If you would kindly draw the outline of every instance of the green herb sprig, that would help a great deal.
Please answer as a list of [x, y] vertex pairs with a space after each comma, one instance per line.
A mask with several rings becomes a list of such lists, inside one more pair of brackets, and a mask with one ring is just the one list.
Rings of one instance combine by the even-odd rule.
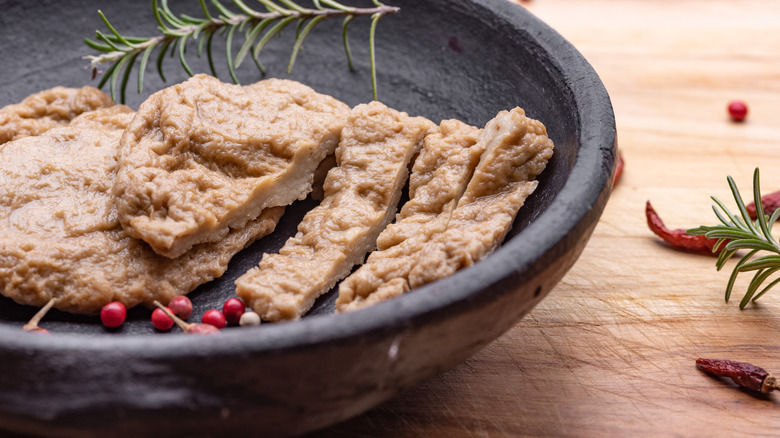
[[[750, 301], [755, 301], [780, 282], [780, 275], [764, 286], [764, 284], [780, 270], [780, 246], [771, 233], [771, 227], [780, 217], [780, 209], [776, 210], [770, 217], [766, 216], [762, 206], [759, 179], [759, 169], [756, 167], [753, 178], [753, 195], [757, 218], [754, 222], [750, 217], [745, 204], [733, 179], [729, 176], [727, 180], [739, 211], [738, 215], [732, 214], [724, 204], [715, 197], [711, 197], [715, 203], [712, 208], [722, 225], [702, 226], [686, 231], [691, 235], [703, 235], [708, 238], [719, 239], [713, 250], [715, 252], [724, 247], [716, 262], [717, 271], [721, 270], [728, 260], [739, 250], [749, 250], [735, 266], [728, 282], [724, 300], [729, 301], [738, 273], [754, 271], [753, 277], [740, 303], [740, 309], [744, 309]], [[772, 253], [756, 257], [761, 251]]]
[[[372, 21], [369, 35], [370, 65], [374, 100], [377, 99], [375, 49], [375, 33], [378, 20], [385, 15], [397, 13], [400, 8], [385, 5], [377, 0], [373, 0], [374, 8], [357, 8], [345, 5], [333, 0], [312, 0], [312, 8], [303, 7], [291, 0], [258, 0], [265, 10], [258, 11], [249, 7], [241, 0], [232, 0], [239, 12], [233, 12], [218, 0], [210, 0], [217, 12], [216, 16], [210, 12], [204, 0], [198, 0], [205, 18], [197, 18], [184, 14], [176, 16], [167, 5], [167, 0], [153, 0], [152, 5], [161, 35], [147, 38], [122, 36], [101, 11], [97, 11], [109, 32], [96, 31], [96, 40], [84, 39], [87, 45], [102, 54], [86, 56], [93, 71], [93, 77], [98, 74], [98, 65], [110, 63], [97, 87], [102, 88], [108, 81], [112, 97], [116, 100], [117, 86], [120, 76], [119, 91], [121, 102], [125, 103], [125, 93], [134, 65], [140, 60], [137, 72], [137, 82], [138, 94], [142, 92], [144, 75], [148, 62], [153, 51], [158, 48], [156, 66], [161, 78], [165, 81], [162, 65], [166, 53], [177, 54], [182, 67], [191, 77], [194, 73], [187, 62], [186, 55], [188, 43], [197, 44], [197, 57], [201, 56], [205, 46], [210, 72], [217, 77], [212, 49], [214, 35], [219, 33], [225, 36], [227, 69], [233, 82], [238, 83], [235, 71], [247, 57], [251, 57], [261, 72], [265, 73], [265, 68], [258, 58], [264, 47], [288, 25], [297, 23], [296, 38], [288, 64], [287, 71], [291, 71], [305, 39], [319, 22], [327, 18], [342, 17], [342, 37], [349, 68], [353, 69], [352, 58], [347, 37], [348, 26], [355, 17], [370, 16]], [[233, 42], [236, 33], [243, 33], [244, 42], [233, 57]]]

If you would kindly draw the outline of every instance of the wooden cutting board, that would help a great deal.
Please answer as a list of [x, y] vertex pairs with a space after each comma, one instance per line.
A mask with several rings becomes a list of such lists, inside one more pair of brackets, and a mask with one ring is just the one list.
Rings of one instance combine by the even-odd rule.
[[[626, 160], [626, 169], [589, 243], [576, 265], [540, 305], [505, 335], [464, 363], [362, 416], [317, 434], [323, 436], [425, 437], [524, 436], [780, 436], [780, 393], [760, 397], [697, 371], [694, 364], [696, 357], [721, 358], [750, 362], [780, 374], [780, 286], [743, 311], [737, 307], [747, 281], [739, 281], [732, 302], [724, 303], [724, 288], [734, 261], [717, 274], [713, 257], [681, 253], [664, 246], [645, 226], [644, 205], [649, 199], [671, 229], [715, 223], [710, 194], [734, 205], [725, 177], [732, 175], [744, 194], [750, 194], [753, 168], [761, 166], [763, 192], [780, 190], [780, 36], [780, 2], [761, 0], [538, 0], [518, 1], [573, 43], [593, 65], [608, 89], [615, 109], [620, 148]], [[730, 123], [725, 107], [730, 99], [746, 100], [751, 110], [745, 123]]]

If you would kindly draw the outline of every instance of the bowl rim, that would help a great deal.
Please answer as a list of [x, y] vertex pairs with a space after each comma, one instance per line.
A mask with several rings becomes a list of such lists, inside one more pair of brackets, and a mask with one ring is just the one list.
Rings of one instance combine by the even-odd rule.
[[[201, 353], [226, 354], [237, 351], [250, 351], [257, 353], [305, 348], [309, 346], [345, 342], [354, 337], [401, 331], [438, 317], [445, 317], [453, 306], [466, 300], [490, 300], [488, 285], [495, 284], [507, 276], [528, 270], [572, 231], [610, 191], [616, 150], [616, 137], [614, 115], [608, 94], [597, 74], [581, 54], [558, 33], [521, 6], [506, 1], [470, 0], [477, 7], [483, 8], [512, 27], [517, 32], [525, 33], [550, 55], [555, 64], [551, 65], [573, 89], [572, 96], [579, 122], [578, 138], [580, 145], [575, 162], [565, 183], [546, 209], [525, 228], [489, 256], [492, 263], [478, 263], [449, 277], [419, 288], [413, 293], [354, 312], [342, 314], [314, 315], [295, 321], [223, 330], [218, 337], [190, 336], [179, 332], [157, 337], [150, 344], [148, 335], [109, 336], [62, 333], [40, 336], [20, 331], [18, 327], [0, 324], [0, 348], [22, 348], [26, 350], [54, 354], [70, 350], [128, 353], [141, 352], [147, 357], [167, 358], [180, 357], [195, 348]], [[566, 197], [580, 199], [576, 205], [566, 201]], [[538, 249], [532, 252], [525, 250], [530, 242]], [[549, 231], [549, 223], [555, 223], [554, 233]]]

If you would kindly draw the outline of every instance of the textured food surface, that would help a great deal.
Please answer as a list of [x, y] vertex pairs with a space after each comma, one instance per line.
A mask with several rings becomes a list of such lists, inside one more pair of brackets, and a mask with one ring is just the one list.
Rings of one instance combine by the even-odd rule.
[[29, 96], [17, 104], [8, 105], [0, 109], [0, 144], [20, 138], [42, 134], [50, 129], [66, 125], [80, 114], [102, 108], [110, 107], [114, 104], [111, 97], [96, 88], [88, 86], [80, 88], [68, 88], [59, 86], [39, 92]]
[[264, 319], [272, 321], [298, 319], [311, 307], [317, 297], [329, 290], [375, 247], [377, 236], [393, 218], [402, 189], [406, 182], [410, 160], [420, 149], [427, 134], [437, 130], [436, 125], [426, 119], [393, 110], [378, 102], [355, 106], [343, 131], [340, 144], [336, 151], [337, 166], [329, 171], [324, 184], [324, 198], [321, 204], [307, 213], [298, 227], [298, 233], [287, 241], [278, 254], [265, 254], [259, 265], [236, 280], [237, 294]]
[[198, 75], [182, 83], [162, 90], [145, 101], [122, 138], [119, 166], [115, 188], [119, 220], [128, 233], [149, 243], [156, 252], [171, 258], [179, 256], [197, 243], [219, 241], [233, 228], [240, 228], [267, 207], [283, 206], [306, 197], [311, 190], [315, 170], [326, 155], [333, 153], [350, 111], [346, 105], [295, 81], [270, 79], [246, 86], [227, 84], [207, 75]]
[[142, 303], [149, 305], [156, 299], [165, 302], [176, 295], [184, 294], [223, 273], [231, 257], [253, 240], [270, 232], [282, 214], [283, 207], [268, 210], [245, 227], [229, 233], [222, 242], [197, 246], [181, 257], [173, 260], [157, 255], [143, 242], [127, 235], [119, 223], [113, 201], [112, 188], [114, 184], [120, 136], [135, 114], [128, 108], [118, 105], [84, 114], [74, 119], [68, 126], [53, 129], [39, 136], [22, 138], [0, 146], [0, 293], [22, 304], [41, 306], [52, 298], [58, 298], [55, 307], [74, 313], [94, 313], [110, 301], [121, 301], [129, 307]]
[[463, 195], [451, 215], [446, 231], [435, 236], [421, 251], [409, 275], [409, 288], [415, 288], [450, 275], [463, 268], [470, 266], [490, 254], [504, 239], [525, 199], [534, 191], [538, 184], [534, 179], [544, 170], [553, 153], [554, 143], [548, 138], [545, 126], [539, 121], [526, 117], [522, 109], [516, 108], [510, 111], [502, 111], [487, 124], [481, 135], [480, 141], [486, 141], [486, 149]]
[[439, 132], [426, 136], [423, 148], [415, 161], [409, 181], [410, 200], [404, 204], [394, 223], [389, 225], [377, 238], [377, 251], [372, 252], [364, 265], [340, 282], [336, 304], [338, 312], [356, 310], [401, 295], [409, 290], [407, 278], [421, 249], [435, 235], [445, 231], [450, 215], [464, 191], [485, 149], [485, 141], [478, 142], [480, 129], [455, 120], [446, 120], [441, 123]]

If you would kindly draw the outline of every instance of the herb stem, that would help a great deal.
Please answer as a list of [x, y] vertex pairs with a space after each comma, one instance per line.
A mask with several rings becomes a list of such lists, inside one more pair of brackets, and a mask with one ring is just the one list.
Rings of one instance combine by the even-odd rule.
[[[238, 14], [231, 12], [219, 2], [213, 2], [219, 11], [218, 17], [210, 13], [204, 0], [198, 0], [205, 18], [199, 19], [184, 15], [177, 17], [168, 9], [167, 0], [153, 0], [154, 15], [161, 34], [150, 38], [132, 38], [121, 35], [102, 12], [97, 12], [111, 33], [96, 32], [96, 37], [101, 42], [85, 39], [87, 45], [102, 54], [86, 56], [93, 70], [103, 64], [111, 64], [108, 74], [115, 75], [110, 84], [114, 85], [120, 70], [126, 69], [123, 79], [128, 75], [139, 55], [144, 62], [138, 73], [139, 93], [142, 88], [144, 70], [151, 51], [158, 47], [164, 52], [174, 42], [182, 66], [189, 75], [194, 75], [185, 58], [186, 46], [189, 41], [196, 41], [205, 34], [209, 41], [206, 47], [210, 62], [210, 69], [214, 72], [209, 42], [217, 30], [228, 29], [228, 46], [232, 44], [233, 35], [236, 29], [249, 25], [245, 42], [234, 59], [228, 47], [228, 68], [232, 79], [237, 82], [233, 69], [238, 67], [254, 45], [251, 51], [257, 65], [265, 73], [257, 57], [264, 46], [289, 23], [299, 20], [299, 27], [304, 24], [303, 31], [298, 34], [288, 66], [291, 70], [304, 39], [321, 19], [335, 17], [345, 17], [342, 32], [350, 68], [352, 68], [351, 56], [346, 36], [347, 26], [354, 17], [367, 16], [372, 18], [369, 37], [371, 74], [374, 99], [376, 99], [376, 57], [374, 45], [377, 20], [385, 15], [398, 13], [400, 8], [375, 2], [375, 7], [365, 8], [350, 7], [332, 0], [316, 0], [313, 8], [305, 8], [290, 0], [277, 0], [281, 5], [271, 0], [259, 0], [267, 12], [254, 11], [241, 0], [232, 0], [242, 13]], [[161, 70], [161, 55], [158, 59], [158, 70]], [[116, 97], [116, 89], [112, 87], [112, 97]], [[124, 84], [123, 80], [122, 97], [124, 103]], [[272, 22], [276, 22], [275, 26], [268, 26]], [[203, 47], [199, 41], [198, 48]]]
[[56, 302], [58, 298], [52, 298], [40, 309], [37, 312], [23, 327], [24, 330], [29, 331], [34, 331], [40, 329], [38, 325], [42, 319], [48, 312]]
[[[754, 301], [763, 295], [771, 288], [780, 283], [780, 278], [775, 278], [760, 290], [763, 284], [780, 271], [780, 245], [771, 233], [771, 225], [779, 218], [780, 214], [774, 214], [770, 217], [766, 216], [762, 207], [759, 176], [759, 169], [755, 168], [753, 179], [753, 197], [756, 209], [756, 221], [751, 219], [742, 197], [734, 180], [729, 176], [727, 180], [740, 213], [734, 215], [717, 197], [712, 197], [714, 202], [713, 209], [721, 224], [714, 226], [702, 226], [686, 231], [691, 235], [728, 241], [716, 264], [718, 271], [724, 266], [727, 260], [739, 250], [750, 250], [735, 265], [729, 279], [725, 293], [725, 301], [729, 301], [737, 275], [741, 272], [755, 271], [740, 304], [740, 309], [744, 309], [750, 301]], [[759, 255], [760, 251], [765, 251], [774, 255]]]

